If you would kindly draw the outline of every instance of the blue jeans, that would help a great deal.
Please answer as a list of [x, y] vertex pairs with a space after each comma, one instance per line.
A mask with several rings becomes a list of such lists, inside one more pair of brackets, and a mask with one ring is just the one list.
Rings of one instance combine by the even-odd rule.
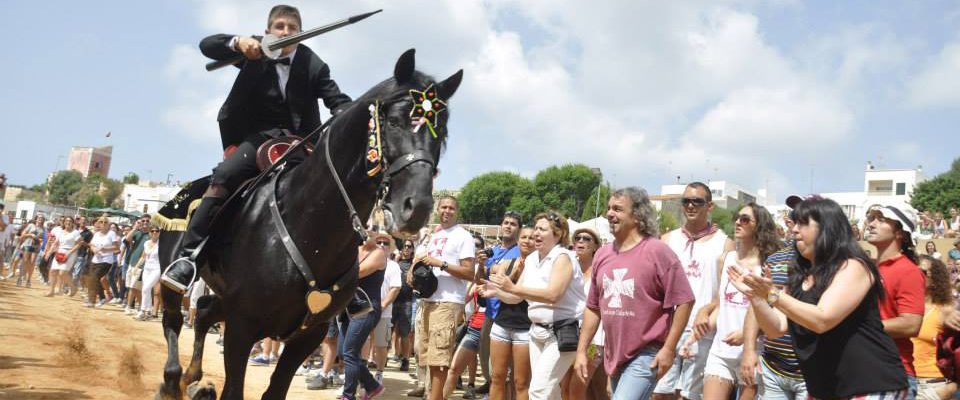
[[352, 319], [341, 316], [340, 321], [340, 335], [338, 345], [341, 349], [341, 355], [344, 366], [344, 377], [343, 396], [354, 399], [358, 384], [362, 385], [367, 392], [377, 389], [380, 385], [370, 372], [360, 354], [367, 339], [379, 321], [381, 313], [378, 306], [371, 311], [362, 316]]
[[656, 371], [650, 367], [661, 347], [652, 345], [641, 350], [639, 354], [632, 360], [628, 364], [624, 366], [611, 377], [611, 384], [613, 391], [612, 400], [627, 400], [650, 399], [657, 380]]
[[906, 400], [915, 400], [917, 396], [918, 390], [918, 381], [916, 377], [908, 375], [908, 394]]
[[797, 379], [783, 376], [770, 369], [766, 364], [761, 361], [762, 375], [762, 398], [765, 400], [806, 400], [808, 395], [805, 383], [803, 379]]

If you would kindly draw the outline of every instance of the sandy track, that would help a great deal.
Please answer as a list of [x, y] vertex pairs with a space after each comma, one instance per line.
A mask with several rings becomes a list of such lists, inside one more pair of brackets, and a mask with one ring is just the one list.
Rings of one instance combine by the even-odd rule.
[[[152, 399], [161, 380], [166, 351], [160, 322], [137, 322], [123, 314], [121, 307], [108, 306], [98, 309], [83, 308], [79, 297], [43, 297], [48, 288], [38, 281], [30, 288], [15, 287], [11, 280], [0, 281], [0, 399], [34, 400], [39, 399]], [[204, 359], [204, 381], [212, 381], [219, 392], [224, 380], [222, 357], [215, 335], [207, 335]], [[383, 380], [387, 390], [379, 399], [409, 399], [403, 394], [414, 386], [407, 373], [397, 371], [397, 363], [389, 363]], [[273, 368], [251, 366], [247, 369], [245, 399], [258, 399], [267, 386]], [[294, 377], [288, 399], [331, 399], [340, 394], [340, 390], [306, 391], [303, 377]], [[185, 328], [180, 339], [181, 361], [186, 369], [188, 349], [192, 348], [193, 331]], [[75, 349], [81, 342], [88, 350], [87, 357], [70, 348], [70, 342]], [[138, 379], [131, 371], [142, 365], [142, 378]]]

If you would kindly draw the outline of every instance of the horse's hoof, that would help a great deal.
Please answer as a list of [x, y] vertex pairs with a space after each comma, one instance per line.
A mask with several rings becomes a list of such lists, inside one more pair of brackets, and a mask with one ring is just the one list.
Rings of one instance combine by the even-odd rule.
[[187, 386], [187, 395], [190, 400], [216, 400], [217, 397], [215, 388], [212, 382], [208, 381], [205, 385], [201, 386], [199, 382], [194, 382]]
[[155, 400], [180, 400], [179, 396], [175, 396], [165, 391], [165, 386], [161, 384], [160, 387], [155, 396]]

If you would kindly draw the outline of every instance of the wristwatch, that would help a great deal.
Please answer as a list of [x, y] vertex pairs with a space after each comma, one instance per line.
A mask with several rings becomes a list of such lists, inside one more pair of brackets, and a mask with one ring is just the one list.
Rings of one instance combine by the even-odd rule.
[[448, 267], [448, 263], [446, 261], [442, 261], [440, 268], [441, 271], [446, 271]]
[[783, 290], [782, 288], [775, 288], [769, 292], [766, 299], [767, 303], [770, 307], [773, 307], [777, 301], [778, 301]]

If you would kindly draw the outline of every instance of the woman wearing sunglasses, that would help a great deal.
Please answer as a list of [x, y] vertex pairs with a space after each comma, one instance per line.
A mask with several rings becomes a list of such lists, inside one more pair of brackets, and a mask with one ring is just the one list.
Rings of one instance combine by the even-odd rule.
[[[603, 368], [597, 368], [603, 364], [603, 348], [604, 334], [601, 326], [591, 341], [591, 347], [588, 353], [589, 359], [587, 375], [589, 379], [584, 380], [575, 376], [572, 366], [568, 371], [561, 384], [564, 399], [586, 399], [590, 400], [609, 399], [607, 392], [607, 376]], [[594, 256], [600, 245], [600, 238], [592, 229], [580, 228], [573, 233], [573, 246], [583, 275], [584, 291], [588, 296]]]
[[560, 382], [576, 357], [576, 338], [566, 334], [577, 331], [586, 301], [583, 276], [575, 253], [567, 249], [569, 228], [565, 218], [554, 212], [540, 214], [535, 217], [534, 240], [536, 250], [525, 259], [523, 272], [518, 283], [514, 284], [504, 273], [492, 275], [487, 283], [496, 291], [495, 295], [504, 303], [515, 303], [526, 299], [528, 303], [528, 316], [532, 323], [529, 333], [530, 341], [529, 349], [532, 374], [528, 394], [531, 399], [555, 399], [560, 397]]
[[759, 326], [768, 337], [779, 337], [790, 331], [810, 398], [820, 399], [858, 398], [867, 399], [905, 399], [908, 391], [907, 376], [893, 339], [884, 332], [878, 305], [884, 291], [877, 267], [855, 240], [848, 219], [838, 204], [832, 200], [815, 197], [800, 202], [795, 208], [796, 218], [792, 232], [796, 239], [797, 259], [797, 274], [791, 274], [786, 289], [775, 288], [769, 278], [732, 266], [727, 269], [730, 281], [743, 293], [748, 296]]
[[141, 311], [135, 318], [142, 321], [153, 319], [157, 314], [160, 302], [153, 302], [154, 287], [158, 285], [161, 277], [161, 267], [158, 254], [160, 230], [154, 225], [149, 228], [149, 237], [148, 241], [144, 243], [143, 254], [140, 258], [136, 268], [142, 270], [141, 303]]
[[[737, 390], [740, 399], [753, 399], [757, 393], [756, 374], [745, 376], [740, 373], [740, 364], [743, 348], [743, 326], [750, 304], [749, 299], [734, 286], [727, 275], [721, 273], [718, 307], [714, 309], [710, 316], [710, 321], [716, 331], [705, 366], [703, 396], [705, 400], [726, 399]], [[776, 229], [776, 225], [770, 213], [763, 207], [751, 202], [738, 211], [735, 221], [735, 234], [736, 250], [728, 252], [723, 256], [722, 267], [735, 267], [758, 275], [762, 273], [762, 261], [777, 250], [780, 242]], [[688, 341], [689, 346], [696, 338], [694, 333]]]

